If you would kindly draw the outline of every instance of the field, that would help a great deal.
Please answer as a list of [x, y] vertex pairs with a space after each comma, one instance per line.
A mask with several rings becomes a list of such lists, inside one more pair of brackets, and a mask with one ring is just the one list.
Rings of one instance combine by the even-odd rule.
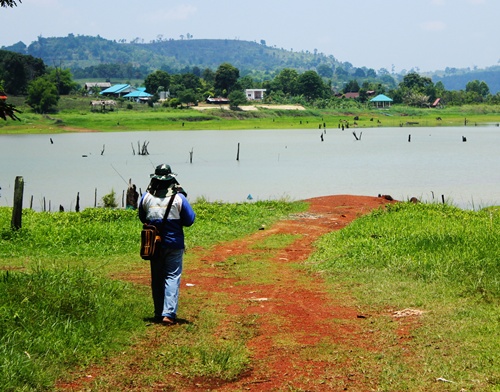
[[285, 201], [232, 204], [210, 203], [199, 199], [193, 204], [198, 217], [194, 226], [186, 230], [188, 247], [181, 296], [179, 324], [171, 328], [151, 322], [148, 265], [137, 256], [140, 225], [133, 210], [87, 209], [80, 213], [37, 213], [25, 210], [20, 232], [9, 229], [11, 208], [0, 208], [0, 291], [3, 299], [0, 323], [0, 389], [5, 390], [173, 390], [266, 391], [270, 390], [317, 391], [331, 390], [496, 391], [500, 386], [498, 342], [500, 313], [499, 256], [500, 215], [496, 207], [480, 211], [463, 211], [450, 205], [401, 203], [380, 198], [348, 196], [333, 196], [292, 203]]
[[27, 133], [49, 133], [87, 131], [101, 131], [110, 132], [144, 130], [226, 130], [251, 129], [338, 128], [342, 126], [353, 128], [376, 127], [455, 126], [473, 126], [485, 124], [500, 124], [500, 106], [476, 105], [472, 106], [452, 107], [441, 109], [418, 109], [398, 105], [387, 109], [377, 109], [367, 106], [359, 106], [347, 101], [336, 109], [322, 109], [295, 107], [272, 105], [252, 105], [252, 111], [246, 106], [239, 110], [229, 110], [225, 107], [201, 105], [196, 107], [174, 109], [157, 106], [152, 108], [145, 104], [120, 102], [113, 111], [92, 111], [89, 97], [66, 96], [61, 98], [57, 113], [45, 115], [36, 115], [25, 105], [23, 98], [8, 99], [22, 111], [19, 115], [21, 121], [0, 122], [0, 133], [6, 134]]

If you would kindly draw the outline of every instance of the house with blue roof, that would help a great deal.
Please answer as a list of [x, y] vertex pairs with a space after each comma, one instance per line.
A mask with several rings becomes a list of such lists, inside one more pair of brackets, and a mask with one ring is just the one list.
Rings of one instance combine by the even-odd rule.
[[100, 92], [100, 95], [119, 97], [121, 97], [131, 92], [136, 90], [135, 88], [128, 84], [116, 84]]
[[385, 95], [384, 94], [380, 94], [370, 100], [377, 108], [381, 108], [390, 107], [393, 100]]
[[144, 88], [138, 88], [138, 89], [129, 93], [125, 95], [123, 95], [123, 98], [125, 98], [133, 100], [140, 102], [141, 101], [146, 101], [150, 99], [153, 95], [146, 92]]

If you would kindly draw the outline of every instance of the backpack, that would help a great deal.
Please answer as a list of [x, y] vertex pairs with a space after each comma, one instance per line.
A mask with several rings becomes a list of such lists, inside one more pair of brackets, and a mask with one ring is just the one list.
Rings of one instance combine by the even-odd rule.
[[[160, 252], [161, 246], [161, 231], [155, 225], [144, 223], [143, 228], [141, 232], [141, 240], [140, 255], [142, 259], [147, 260], [151, 260], [158, 257]], [[162, 228], [164, 227], [173, 202], [175, 194], [170, 198], [162, 223]]]

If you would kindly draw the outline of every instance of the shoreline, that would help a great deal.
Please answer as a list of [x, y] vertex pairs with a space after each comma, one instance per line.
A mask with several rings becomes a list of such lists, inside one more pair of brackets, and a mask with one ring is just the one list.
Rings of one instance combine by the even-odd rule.
[[0, 134], [41, 134], [105, 132], [153, 131], [190, 130], [201, 131], [205, 130], [218, 131], [273, 129], [307, 129], [316, 130], [390, 128], [397, 127], [409, 129], [427, 127], [459, 127], [470, 128], [486, 126], [500, 126], [500, 105], [471, 105], [456, 107], [434, 108], [419, 108], [394, 105], [389, 108], [380, 109], [357, 106], [351, 102], [345, 102], [346, 107], [321, 109], [308, 107], [301, 105], [289, 105], [250, 103], [233, 110], [227, 106], [209, 105], [203, 104], [175, 109], [158, 106], [151, 108], [143, 104], [133, 103], [131, 109], [120, 107], [113, 111], [93, 112], [88, 109], [88, 98], [79, 98], [76, 102], [73, 98], [61, 97], [68, 102], [59, 104], [63, 109], [49, 116], [35, 114], [26, 106], [18, 104], [20, 121], [7, 120], [0, 123]]

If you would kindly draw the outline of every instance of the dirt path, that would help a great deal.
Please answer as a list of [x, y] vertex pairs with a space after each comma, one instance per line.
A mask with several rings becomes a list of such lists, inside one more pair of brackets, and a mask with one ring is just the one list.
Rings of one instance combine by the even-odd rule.
[[[376, 388], [376, 374], [359, 370], [359, 355], [350, 355], [353, 351], [376, 350], [376, 343], [365, 327], [367, 321], [362, 310], [354, 308], [345, 293], [338, 296], [332, 294], [320, 276], [311, 276], [298, 272], [297, 265], [306, 260], [313, 250], [313, 243], [321, 236], [329, 232], [341, 229], [358, 217], [391, 202], [382, 197], [346, 196], [340, 195], [309, 199], [310, 207], [308, 211], [239, 240], [223, 244], [200, 256], [202, 263], [197, 263], [200, 267], [184, 269], [183, 283], [189, 282], [191, 286], [182, 288], [180, 296], [196, 295], [196, 290], [211, 287], [214, 293], [226, 293], [232, 302], [225, 310], [228, 315], [256, 320], [257, 331], [247, 344], [251, 354], [251, 369], [238, 380], [230, 383], [223, 383], [212, 380], [197, 379], [190, 385], [179, 385], [179, 391], [205, 391], [209, 390], [226, 391], [274, 391], [291, 390], [298, 391], [347, 390], [366, 391]], [[279, 249], [272, 257], [270, 268], [277, 268], [279, 274], [273, 282], [256, 285], [254, 279], [242, 279], [235, 281], [234, 275], [228, 276], [224, 268], [213, 268], [228, 259], [239, 255], [258, 256], [259, 249], [254, 246], [267, 238], [278, 234], [296, 234], [298, 239], [284, 249]], [[148, 275], [134, 277], [142, 283], [148, 284]], [[144, 387], [144, 390], [163, 390], [159, 388]], [[69, 389], [82, 391], [73, 384]]]
[[369, 390], [372, 381], [354, 372], [352, 360], [348, 355], [338, 362], [328, 358], [322, 360], [314, 357], [318, 347], [340, 346], [348, 352], [357, 347], [370, 349], [371, 339], [361, 335], [359, 324], [365, 319], [358, 309], [352, 308], [343, 303], [344, 298], [335, 298], [329, 294], [320, 276], [307, 278], [298, 273], [294, 265], [307, 259], [313, 250], [313, 243], [321, 236], [329, 232], [341, 229], [358, 217], [390, 202], [383, 198], [347, 196], [342, 195], [309, 199], [310, 207], [307, 213], [300, 214], [292, 220], [280, 221], [268, 230], [259, 231], [249, 237], [219, 246], [203, 259], [206, 263], [219, 263], [231, 256], [256, 252], [251, 246], [263, 241], [267, 237], [278, 234], [295, 234], [301, 237], [276, 255], [272, 262], [279, 265], [280, 274], [272, 284], [255, 287], [251, 281], [225, 285], [220, 283], [224, 276], [213, 276], [202, 278], [193, 271], [188, 271], [186, 275], [190, 282], [206, 287], [210, 285], [217, 290], [227, 291], [235, 305], [226, 310], [233, 313], [241, 311], [239, 304], [250, 301], [245, 310], [247, 316], [259, 315], [257, 336], [250, 341], [248, 346], [252, 353], [252, 369], [239, 381], [220, 386], [198, 383], [198, 387], [208, 387], [223, 391], [251, 390], [256, 391], [285, 390], [326, 390], [330, 384], [341, 385], [358, 390]]

